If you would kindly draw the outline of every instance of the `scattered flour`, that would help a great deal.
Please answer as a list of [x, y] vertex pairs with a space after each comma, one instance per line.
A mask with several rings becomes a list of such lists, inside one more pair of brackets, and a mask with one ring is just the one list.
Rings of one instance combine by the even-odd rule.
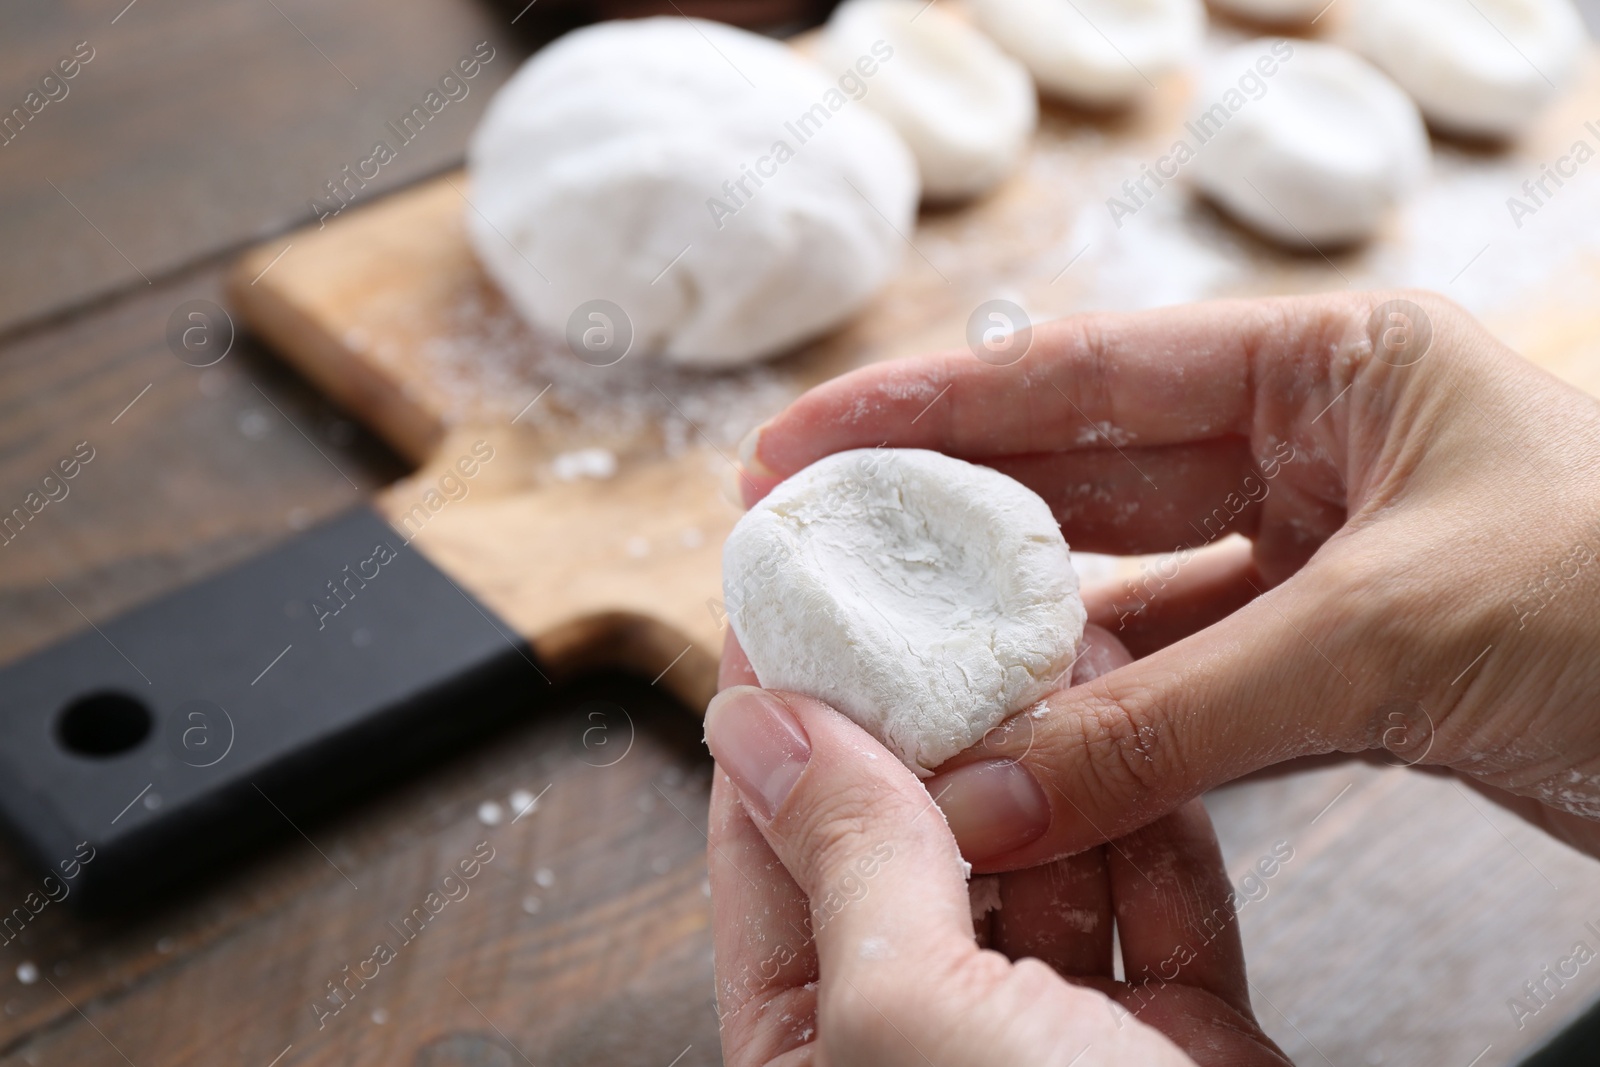
[[[735, 444], [745, 433], [800, 393], [802, 387], [778, 367], [758, 366], [714, 373], [685, 370], [630, 356], [609, 367], [595, 367], [576, 358], [561, 337], [542, 333], [525, 324], [490, 285], [476, 286], [455, 302], [442, 332], [422, 343], [420, 356], [426, 378], [450, 421], [510, 422], [541, 427], [585, 448], [623, 441], [648, 433], [656, 433], [669, 456], [706, 442], [700, 435], [721, 446]], [[524, 409], [548, 386], [550, 392], [524, 413]]]
[[608, 449], [597, 447], [589, 447], [561, 453], [555, 456], [550, 463], [552, 475], [559, 481], [570, 482], [585, 478], [603, 480], [613, 477], [618, 469], [616, 455]]
[[990, 913], [1000, 910], [1002, 906], [1000, 884], [1000, 877], [993, 875], [973, 877], [969, 883], [969, 897], [973, 922], [979, 922]]

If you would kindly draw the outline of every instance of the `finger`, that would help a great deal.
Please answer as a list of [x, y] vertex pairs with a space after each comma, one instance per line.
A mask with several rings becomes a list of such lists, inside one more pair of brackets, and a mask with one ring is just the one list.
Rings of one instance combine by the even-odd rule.
[[[987, 783], [1000, 783], [1005, 776], [985, 778], [970, 770], [963, 774], [944, 773], [946, 768], [972, 767], [992, 759], [1014, 765], [1029, 748], [1044, 701], [1013, 715], [989, 731], [971, 748], [942, 765], [940, 773], [925, 783], [927, 790], [943, 804], [946, 797], [984, 788]], [[1118, 638], [1103, 627], [1091, 623], [1086, 625], [1072, 664], [1070, 685], [1082, 685], [1132, 662], [1132, 656]], [[958, 841], [1009, 832], [1005, 826], [962, 825], [954, 828]], [[970, 805], [954, 804], [959, 809]]]
[[[999, 906], [989, 919], [990, 945], [1014, 960], [1029, 957], [1039, 959], [1064, 976], [1112, 979], [1112, 946], [1114, 934], [1109, 877], [1104, 849], [1095, 848], [1051, 863], [998, 876]], [[1072, 684], [1083, 684], [1132, 661], [1121, 642], [1102, 627], [1087, 625], [1072, 672]], [[946, 787], [965, 788], [961, 775], [946, 780]]]
[[[1049, 799], [1020, 761], [1030, 751], [1039, 725], [1041, 705], [1018, 713], [985, 734], [979, 743], [946, 763], [924, 786], [941, 808], [967, 862], [976, 863], [989, 857], [1005, 855], [1034, 842], [1048, 827]], [[1101, 626], [1086, 625], [1072, 669], [1071, 684], [1080, 686], [1130, 663], [1133, 658], [1119, 640]]]
[[811, 902], [811, 924], [825, 989], [830, 981], [880, 989], [918, 981], [930, 968], [941, 969], [959, 955], [976, 952], [965, 877], [954, 840], [918, 779], [884, 748], [846, 718], [821, 702], [798, 695], [740, 687], [717, 694], [706, 712], [707, 741], [718, 763], [735, 783], [758, 828]]
[[806, 930], [808, 906], [804, 894], [785, 870], [747, 814], [726, 776], [718, 773], [713, 781], [708, 834], [708, 858], [712, 895], [715, 986], [724, 1055], [730, 1067], [763, 1064], [810, 1041], [815, 1035], [815, 991], [806, 987], [817, 980], [816, 956]]
[[[1123, 836], [1207, 790], [1251, 771], [1306, 754], [1377, 747], [1380, 743], [1379, 710], [1388, 698], [1390, 679], [1410, 668], [1418, 653], [1412, 641], [1373, 639], [1392, 612], [1362, 596], [1329, 596], [1326, 590], [1345, 588], [1353, 566], [1345, 557], [1383, 550], [1351, 548], [1355, 536], [1296, 576], [1202, 631], [1087, 684], [1056, 692], [1029, 719], [1028, 730], [990, 736], [981, 751], [959, 754], [927, 783], [960, 841], [963, 854], [979, 871], [1013, 870], [1042, 863]], [[985, 790], [945, 791], [948, 775], [972, 773], [967, 765], [1001, 766], [1016, 761], [1004, 774], [994, 769]], [[1444, 677], [1448, 664], [1430, 657], [1425, 667]], [[1357, 581], [1357, 589], [1383, 590]]]
[[1045, 962], [1063, 976], [1113, 978], [1113, 924], [1111, 887], [1105, 849], [1097, 848], [1044, 865], [997, 876], [1000, 887], [1000, 905], [991, 922], [993, 947], [1014, 960], [1030, 956]]
[[1063, 1062], [1093, 1046], [1088, 1063], [1184, 1063], [1174, 1047], [1149, 1028], [1116, 1026], [1105, 997], [1061, 983], [1042, 967], [1013, 966], [976, 948], [964, 875], [954, 841], [918, 780], [884, 748], [831, 707], [801, 695], [738, 687], [716, 695], [707, 710], [707, 741], [757, 827], [811, 902], [811, 927], [819, 963], [818, 1022], [833, 1063], [909, 1063], [927, 1060], [926, 1048], [939, 1048], [951, 1062]]
[[1293, 446], [1281, 442], [1263, 464], [1256, 461], [1249, 440], [1235, 437], [1189, 444], [1146, 448], [1089, 448], [1049, 453], [980, 457], [979, 461], [1027, 485], [1048, 504], [1074, 550], [1126, 555], [1196, 548], [1231, 533], [1255, 536], [1266, 499], [1274, 493], [1277, 474], [1296, 461]]
[[[984, 457], [981, 462], [1025, 484], [1047, 503], [1074, 550], [1120, 555], [1144, 554], [1198, 548], [1233, 533], [1254, 538], [1270, 508], [1287, 502], [1286, 514], [1298, 520], [1300, 537], [1323, 541], [1345, 521], [1343, 506], [1285, 491], [1295, 479], [1274, 480], [1297, 462], [1302, 470], [1311, 466], [1289, 442], [1277, 442], [1269, 454], [1256, 458], [1250, 442], [1239, 437], [1186, 445], [1155, 448], [1095, 449], [1016, 456]], [[770, 479], [748, 495], [750, 504], [776, 482]], [[1276, 493], [1280, 499], [1269, 506], [1266, 499]]]
[[1069, 684], [1074, 686], [1084, 684], [1130, 663], [1133, 657], [1120, 639], [1103, 627], [1092, 622], [1086, 625], [1079, 645]]
[[[1183, 547], [1197, 548], [1231, 532], [1254, 537], [1264, 501], [1273, 485], [1253, 456], [1251, 442], [1239, 436], [1223, 439], [1153, 448], [1138, 447], [1078, 449], [1046, 453], [984, 457], [980, 461], [1025, 484], [1047, 502], [1074, 550], [1127, 555], [1172, 551]], [[1281, 461], [1270, 465], [1274, 476], [1282, 469]]]
[[778, 480], [835, 451], [880, 445], [928, 448], [973, 459], [1089, 449], [1149, 447], [1259, 436], [1263, 409], [1327, 404], [1339, 391], [1328, 380], [1329, 352], [1346, 345], [1381, 297], [1328, 295], [1288, 299], [1206, 303], [1138, 313], [1081, 315], [1036, 327], [1029, 355], [1014, 365], [996, 368], [963, 353], [915, 358], [870, 366], [816, 387], [758, 430], [741, 446], [740, 455], [757, 499]]
[[1244, 1015], [1250, 1015], [1249, 992], [1232, 888], [1209, 816], [1198, 800], [1108, 846], [1109, 874], [1126, 981], [1156, 986], [1175, 983], [1207, 991]]
[[1214, 624], [1245, 605], [1271, 585], [1260, 572], [1250, 542], [1232, 538], [1202, 552], [1172, 554], [1143, 564], [1137, 577], [1085, 591], [1085, 604], [1090, 621], [1101, 625], [1118, 638], [1135, 657], [1143, 657]]

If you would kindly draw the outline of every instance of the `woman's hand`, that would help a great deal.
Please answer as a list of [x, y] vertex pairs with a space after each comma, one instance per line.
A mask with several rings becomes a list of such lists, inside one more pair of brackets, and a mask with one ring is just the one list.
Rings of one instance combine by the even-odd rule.
[[[1035, 328], [1030, 352], [1013, 366], [993, 367], [964, 352], [871, 366], [815, 388], [758, 431], [741, 450], [747, 502], [826, 453], [863, 446], [926, 447], [989, 465], [1023, 480], [1051, 503], [1074, 549], [1120, 554], [1178, 552], [1162, 567], [1090, 599], [1091, 619], [1113, 630], [1141, 659], [1092, 683], [1056, 694], [1044, 714], [951, 761], [930, 783], [968, 859], [984, 871], [1032, 867], [1146, 827], [1211, 787], [1300, 754], [1387, 749], [1399, 761], [1448, 768], [1576, 846], [1600, 855], [1600, 483], [1600, 410], [1595, 401], [1516, 356], [1453, 304], [1425, 293], [1337, 295], [1207, 304], [1143, 313], [1076, 317]], [[1192, 550], [1233, 532], [1249, 543], [1196, 556]]]
[[[723, 690], [707, 710], [707, 738], [721, 770], [713, 785], [709, 834], [717, 993], [725, 1058], [730, 1067], [765, 1064], [896, 1067], [1016, 1064], [1246, 1067], [1288, 1064], [1253, 1019], [1229, 884], [1208, 818], [1197, 801], [1104, 848], [992, 879], [999, 907], [977, 923], [991, 950], [980, 949], [956, 842], [923, 786], [892, 754], [834, 710], [810, 698], [749, 688], [754, 675], [732, 639], [723, 666]], [[1128, 660], [1113, 638], [1091, 630], [1094, 647], [1078, 663], [1112, 666]], [[1113, 928], [1130, 983], [1112, 978]]]

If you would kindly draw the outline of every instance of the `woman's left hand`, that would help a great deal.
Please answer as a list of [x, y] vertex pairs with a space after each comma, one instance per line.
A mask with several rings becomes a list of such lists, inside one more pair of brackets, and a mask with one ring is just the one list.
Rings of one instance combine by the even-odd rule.
[[[1207, 815], [1198, 800], [1109, 845], [1037, 867], [989, 877], [999, 905], [976, 922], [955, 838], [922, 783], [885, 748], [831, 707], [801, 695], [755, 690], [753, 673], [730, 633], [719, 693], [706, 712], [707, 739], [720, 769], [713, 784], [709, 833], [717, 995], [725, 1060], [732, 1067], [772, 1064], [974, 1067], [993, 1064], [1246, 1066], [1289, 1063], [1253, 1017], [1229, 880]], [[1093, 648], [1079, 659], [1085, 673], [1099, 673], [1128, 660], [1113, 637], [1091, 627]], [[1126, 982], [1113, 979], [1113, 930], [1120, 943]]]

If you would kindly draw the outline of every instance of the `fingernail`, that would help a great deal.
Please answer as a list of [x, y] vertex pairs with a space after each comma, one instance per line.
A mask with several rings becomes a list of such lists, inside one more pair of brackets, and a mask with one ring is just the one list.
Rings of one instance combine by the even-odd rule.
[[708, 704], [705, 721], [706, 741], [716, 761], [729, 775], [746, 799], [756, 806], [764, 818], [771, 819], [796, 784], [811, 755], [810, 743], [796, 716], [784, 702], [766, 691], [752, 686], [735, 686], [718, 693]]
[[992, 760], [969, 764], [930, 779], [926, 786], [943, 812], [967, 862], [974, 863], [1009, 853], [1042, 837], [1050, 825], [1049, 801], [1038, 783], [1024, 766], [1012, 760]]
[[724, 497], [732, 504], [742, 510], [746, 509], [742, 484], [744, 477], [739, 469], [727, 464], [719, 464], [719, 486]]
[[768, 425], [764, 422], [747, 433], [738, 445], [737, 454], [740, 465], [754, 477], [771, 477], [774, 473], [759, 458], [757, 454], [761, 435]]

